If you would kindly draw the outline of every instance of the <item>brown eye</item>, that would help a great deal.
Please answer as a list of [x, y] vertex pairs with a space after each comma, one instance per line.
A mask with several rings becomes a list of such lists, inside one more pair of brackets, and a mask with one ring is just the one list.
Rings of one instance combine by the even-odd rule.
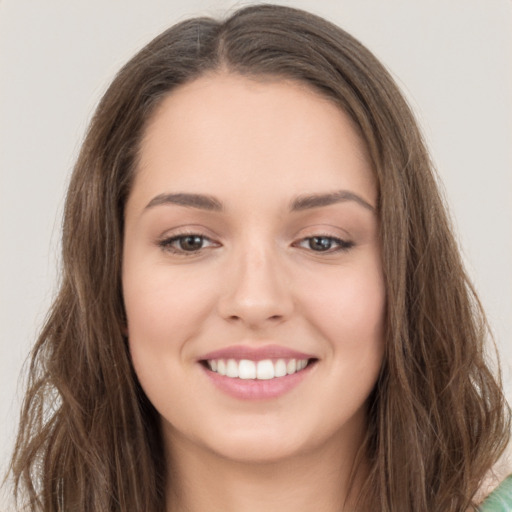
[[311, 237], [309, 240], [309, 244], [310, 248], [316, 251], [324, 251], [328, 250], [332, 247], [333, 243], [333, 239], [326, 237]]
[[182, 250], [189, 251], [196, 251], [202, 248], [203, 241], [203, 237], [199, 235], [187, 235], [178, 239], [178, 244]]
[[179, 235], [164, 239], [158, 242], [158, 245], [164, 250], [171, 253], [184, 256], [197, 254], [209, 246], [213, 246], [217, 245], [207, 237], [199, 234], [190, 233], [192, 234], [187, 234]]
[[336, 237], [320, 235], [308, 237], [300, 241], [299, 246], [317, 252], [325, 252], [331, 253], [348, 250], [354, 246], [353, 242], [340, 239]]

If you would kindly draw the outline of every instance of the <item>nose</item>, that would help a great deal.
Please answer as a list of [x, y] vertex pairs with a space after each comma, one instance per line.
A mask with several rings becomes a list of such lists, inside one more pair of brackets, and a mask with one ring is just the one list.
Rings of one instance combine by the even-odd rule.
[[278, 324], [289, 318], [293, 310], [293, 299], [290, 279], [271, 251], [251, 249], [240, 254], [229, 263], [230, 267], [225, 274], [226, 278], [223, 284], [221, 296], [218, 302], [218, 310], [220, 315], [228, 321], [243, 324], [252, 329]]

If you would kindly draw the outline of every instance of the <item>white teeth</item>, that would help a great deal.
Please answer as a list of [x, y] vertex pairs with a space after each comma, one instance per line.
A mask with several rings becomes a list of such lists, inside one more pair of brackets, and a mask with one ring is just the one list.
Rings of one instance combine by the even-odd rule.
[[287, 373], [287, 369], [286, 362], [282, 359], [278, 359], [274, 365], [274, 371], [275, 377], [281, 377], [286, 375]]
[[218, 373], [225, 376], [226, 374], [226, 366], [225, 361], [221, 359], [222, 360], [218, 360], [217, 367], [217, 373]]
[[231, 359], [230, 358], [227, 362], [226, 369], [226, 376], [233, 378], [235, 378], [239, 376], [239, 369], [238, 364], [235, 360]]
[[248, 360], [241, 360], [239, 363], [239, 379], [256, 379], [256, 365], [254, 361]]
[[296, 373], [304, 369], [308, 363], [307, 359], [298, 360], [294, 359], [285, 360], [283, 359], [274, 360], [268, 359], [255, 362], [255, 361], [245, 359], [241, 360], [229, 359], [227, 361], [223, 359], [207, 360], [208, 367], [213, 371], [223, 376], [231, 378], [249, 379], [268, 380]]
[[257, 379], [262, 380], [266, 380], [273, 379], [275, 374], [274, 370], [274, 366], [271, 360], [262, 360], [257, 363]]

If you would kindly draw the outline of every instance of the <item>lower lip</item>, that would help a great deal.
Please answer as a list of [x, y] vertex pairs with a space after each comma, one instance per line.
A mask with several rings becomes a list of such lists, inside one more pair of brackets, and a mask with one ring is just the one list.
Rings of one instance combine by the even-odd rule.
[[315, 363], [307, 365], [308, 366], [299, 372], [281, 377], [265, 380], [232, 378], [224, 376], [210, 370], [203, 366], [202, 367], [206, 375], [216, 387], [225, 393], [235, 398], [245, 400], [262, 400], [276, 398], [285, 394], [293, 389], [301, 383], [310, 373]]

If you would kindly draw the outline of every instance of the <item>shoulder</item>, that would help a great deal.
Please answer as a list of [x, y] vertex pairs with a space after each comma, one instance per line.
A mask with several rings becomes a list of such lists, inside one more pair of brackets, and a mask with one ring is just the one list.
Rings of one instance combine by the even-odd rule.
[[480, 512], [510, 512], [512, 509], [512, 473], [496, 487], [484, 500], [477, 510]]
[[499, 461], [492, 469], [484, 480], [477, 494], [476, 501], [479, 505], [479, 512], [507, 512], [512, 511], [512, 458], [511, 445]]

